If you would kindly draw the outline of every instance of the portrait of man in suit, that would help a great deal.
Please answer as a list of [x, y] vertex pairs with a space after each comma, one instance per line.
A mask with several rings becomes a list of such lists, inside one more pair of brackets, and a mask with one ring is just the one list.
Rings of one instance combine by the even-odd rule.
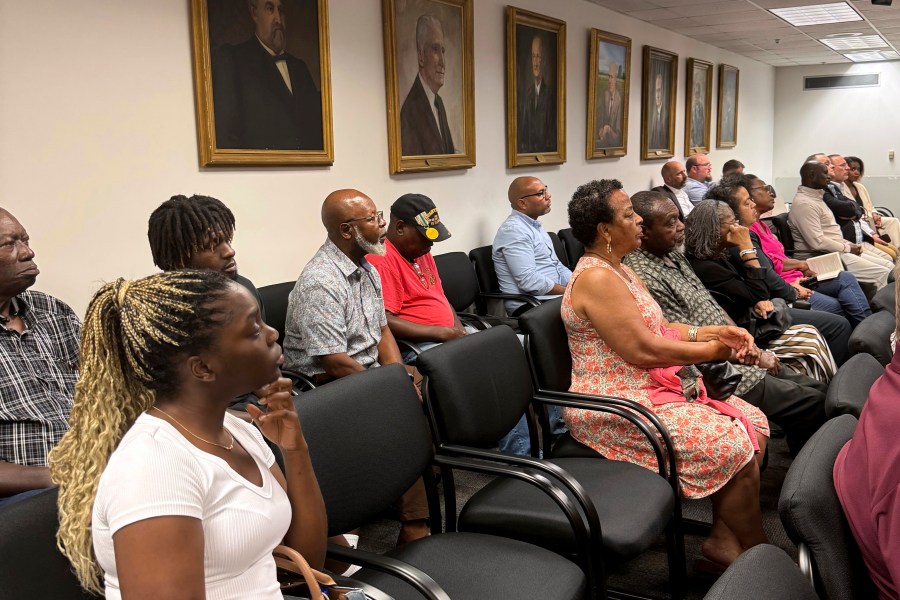
[[668, 108], [665, 101], [667, 96], [664, 83], [664, 76], [662, 72], [656, 71], [653, 80], [652, 94], [650, 100], [650, 125], [648, 146], [652, 149], [663, 149], [668, 148], [669, 119]]
[[418, 17], [415, 30], [415, 38], [418, 72], [402, 105], [400, 115], [400, 133], [402, 154], [406, 156], [425, 155], [455, 154], [456, 150], [443, 98], [439, 93], [445, 82], [446, 66], [446, 50], [443, 25], [437, 17], [429, 14], [423, 14]]
[[518, 25], [517, 39], [525, 39], [527, 43], [517, 44], [517, 72], [524, 75], [518, 79], [521, 83], [517, 99], [517, 149], [521, 153], [557, 152], [557, 107], [554, 71], [556, 60], [551, 48], [555, 48], [555, 35], [535, 28]]
[[706, 71], [695, 70], [694, 76], [695, 78], [693, 87], [691, 117], [690, 142], [690, 147], [705, 147], [705, 124], [706, 115], [705, 96], [703, 92], [705, 88], [705, 81]]
[[610, 60], [607, 75], [607, 87], [602, 96], [602, 100], [598, 122], [599, 126], [597, 141], [597, 148], [622, 147], [622, 131], [624, 111], [623, 93], [619, 88], [619, 65]]
[[724, 76], [722, 79], [721, 122], [720, 143], [728, 143], [733, 144], [736, 140], [736, 121], [735, 117], [737, 100], [737, 71], [733, 69], [723, 70]]
[[[209, 0], [212, 84], [216, 147], [225, 149], [324, 150], [322, 96], [319, 88], [318, 25], [315, 18], [292, 22], [288, 15], [316, 15], [315, 0]], [[312, 72], [308, 63], [288, 49], [293, 46], [310, 48]]]

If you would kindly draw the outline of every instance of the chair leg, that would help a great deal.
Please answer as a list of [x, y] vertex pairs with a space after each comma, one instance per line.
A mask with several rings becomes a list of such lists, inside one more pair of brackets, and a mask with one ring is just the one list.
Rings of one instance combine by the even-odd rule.
[[444, 508], [445, 532], [453, 532], [457, 531], [457, 508], [455, 490], [455, 485], [452, 468], [444, 466], [440, 466], [442, 481], [445, 506]]
[[680, 600], [685, 597], [687, 582], [686, 559], [684, 543], [684, 535], [680, 515], [672, 519], [666, 529], [667, 553], [671, 595], [672, 600]]

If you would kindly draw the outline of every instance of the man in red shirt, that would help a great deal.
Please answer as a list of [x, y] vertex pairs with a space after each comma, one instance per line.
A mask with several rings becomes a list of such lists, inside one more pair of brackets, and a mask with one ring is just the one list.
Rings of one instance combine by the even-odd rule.
[[[390, 209], [390, 221], [387, 233], [385, 257], [368, 255], [367, 260], [376, 267], [380, 276], [388, 325], [395, 338], [412, 342], [425, 347], [459, 338], [467, 333], [446, 297], [430, 250], [434, 242], [440, 242], [450, 237], [450, 233], [441, 221], [433, 201], [422, 194], [406, 194], [396, 200]], [[404, 356], [407, 362], [411, 362], [415, 356]]]

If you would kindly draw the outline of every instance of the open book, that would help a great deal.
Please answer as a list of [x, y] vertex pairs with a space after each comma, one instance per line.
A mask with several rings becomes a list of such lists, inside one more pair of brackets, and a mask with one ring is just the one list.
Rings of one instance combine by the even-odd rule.
[[811, 257], [806, 259], [807, 264], [810, 270], [814, 272], [819, 282], [835, 278], [844, 268], [839, 253], [834, 252], [824, 255]]

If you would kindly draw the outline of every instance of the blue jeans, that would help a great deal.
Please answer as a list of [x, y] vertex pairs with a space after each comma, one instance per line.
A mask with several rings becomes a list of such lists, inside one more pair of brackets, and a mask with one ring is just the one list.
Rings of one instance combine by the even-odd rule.
[[0, 498], [0, 507], [20, 501], [45, 491], [50, 488], [39, 488], [19, 493], [12, 496], [4, 497]]
[[[531, 456], [531, 447], [527, 422], [524, 414], [512, 430], [499, 441], [499, 448], [501, 452], [526, 456]], [[561, 407], [557, 406], [548, 406], [548, 415], [552, 434], [556, 436], [560, 435], [568, 431], [561, 415]]]
[[861, 321], [872, 314], [870, 306], [854, 275], [847, 271], [842, 271], [836, 278], [818, 283], [813, 289], [815, 293], [809, 299], [810, 304], [813, 309], [829, 312], [842, 316], [846, 316], [852, 327], [856, 327]]

